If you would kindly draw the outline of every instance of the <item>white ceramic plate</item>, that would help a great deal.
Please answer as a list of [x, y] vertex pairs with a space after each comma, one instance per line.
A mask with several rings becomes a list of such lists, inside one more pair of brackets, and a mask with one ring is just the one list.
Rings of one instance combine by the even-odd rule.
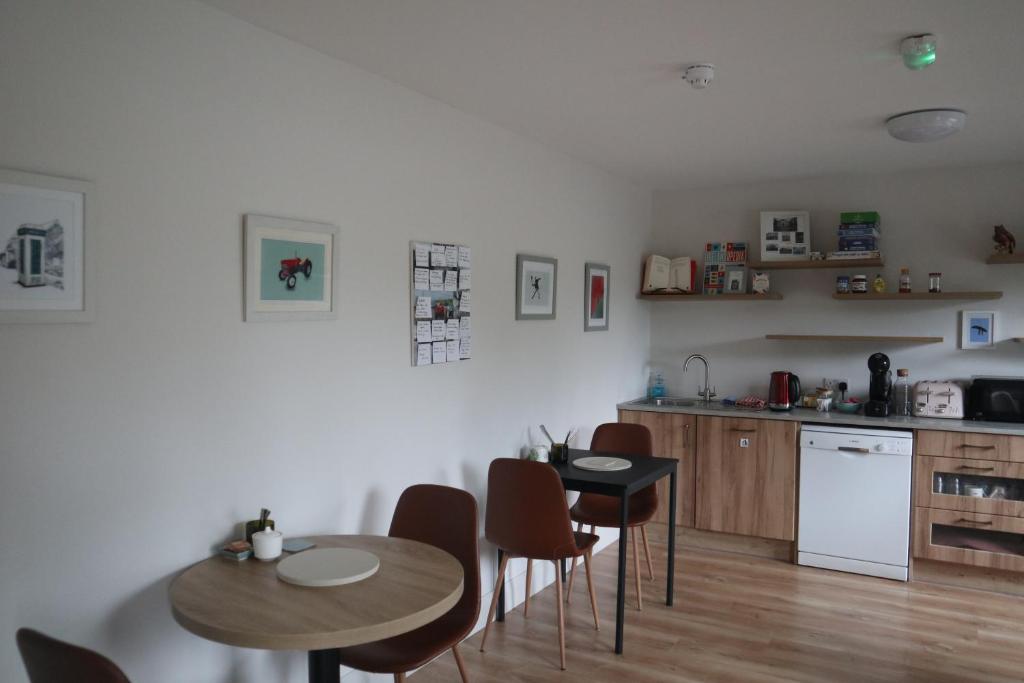
[[572, 464], [578, 468], [591, 471], [620, 471], [628, 469], [633, 465], [630, 461], [620, 458], [600, 456], [591, 456], [574, 460]]
[[354, 548], [323, 548], [308, 550], [288, 557], [280, 561], [277, 566], [277, 577], [286, 582], [301, 586], [312, 587], [323, 587], [343, 585], [358, 582], [371, 576], [378, 571], [380, 564], [379, 558], [374, 554]]

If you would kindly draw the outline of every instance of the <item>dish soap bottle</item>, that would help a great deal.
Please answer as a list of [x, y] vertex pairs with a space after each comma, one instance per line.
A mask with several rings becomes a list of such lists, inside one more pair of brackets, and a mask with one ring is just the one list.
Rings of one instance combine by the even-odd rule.
[[659, 398], [665, 396], [665, 385], [662, 373], [658, 372], [653, 375], [653, 380], [650, 387], [649, 394], [649, 398]]

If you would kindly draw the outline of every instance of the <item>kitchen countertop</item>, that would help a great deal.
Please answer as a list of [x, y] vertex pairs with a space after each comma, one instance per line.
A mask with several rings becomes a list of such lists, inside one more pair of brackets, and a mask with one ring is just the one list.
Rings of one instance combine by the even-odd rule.
[[700, 415], [795, 421], [807, 423], [870, 428], [913, 429], [923, 429], [1019, 436], [1024, 436], [1024, 423], [1014, 423], [934, 418], [904, 417], [868, 417], [861, 414], [848, 414], [835, 411], [820, 413], [813, 409], [799, 408], [783, 412], [777, 412], [766, 409], [760, 411], [732, 406], [724, 406], [717, 401], [707, 405], [699, 402], [691, 406], [656, 406], [643, 403], [646, 398], [617, 404], [617, 409], [651, 412], [679, 413]]

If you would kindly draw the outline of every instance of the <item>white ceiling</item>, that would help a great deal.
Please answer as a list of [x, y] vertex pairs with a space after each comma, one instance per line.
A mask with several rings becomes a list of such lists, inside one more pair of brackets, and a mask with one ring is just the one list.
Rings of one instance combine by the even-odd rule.
[[[1024, 35], [1024, 0], [466, 0], [205, 0], [231, 14], [644, 185], [658, 189], [706, 186], [835, 173], [884, 171], [1024, 160]], [[968, 110], [966, 131], [931, 145], [902, 143], [888, 138], [882, 123], [893, 112], [941, 106]], [[903, 68], [896, 49], [901, 36], [929, 31], [939, 35], [938, 63], [918, 73]], [[711, 61], [718, 71], [711, 88], [697, 92], [680, 80], [684, 64]]]

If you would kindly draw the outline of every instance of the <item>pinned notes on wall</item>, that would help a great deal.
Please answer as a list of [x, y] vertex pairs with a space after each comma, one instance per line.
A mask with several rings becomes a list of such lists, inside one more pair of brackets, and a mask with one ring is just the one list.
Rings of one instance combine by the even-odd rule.
[[419, 366], [456, 362], [471, 359], [471, 278], [472, 252], [469, 246], [443, 243], [410, 241], [411, 301], [412, 314], [411, 333], [412, 365]]

